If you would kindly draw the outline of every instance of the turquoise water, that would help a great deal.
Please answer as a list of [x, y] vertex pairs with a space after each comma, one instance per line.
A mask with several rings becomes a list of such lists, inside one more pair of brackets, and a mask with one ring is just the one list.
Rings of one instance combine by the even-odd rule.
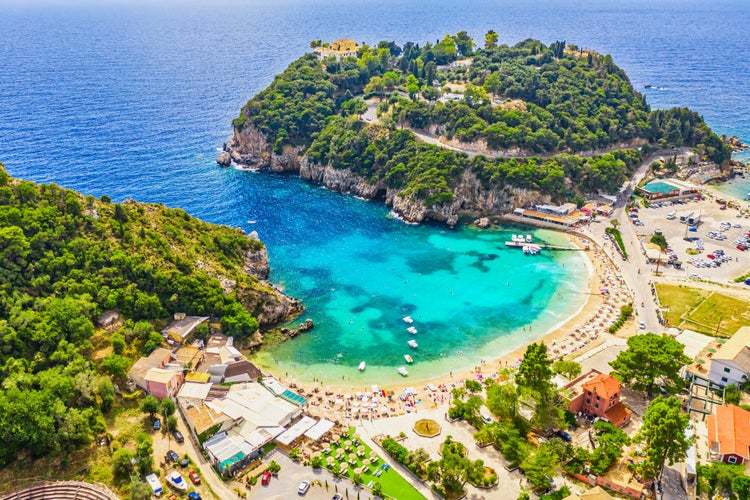
[[[688, 106], [701, 113], [715, 130], [750, 141], [750, 60], [746, 54], [750, 4], [744, 0], [665, 0], [657, 2], [642, 0], [432, 0], [361, 2], [338, 0], [220, 0], [203, 6], [198, 2], [124, 2], [21, 0], [0, 2], [0, 158], [12, 175], [42, 182], [52, 182], [96, 196], [107, 194], [119, 202], [127, 197], [181, 207], [204, 220], [257, 230], [269, 248], [273, 279], [305, 303], [317, 329], [265, 356], [274, 370], [294, 369], [308, 379], [330, 370], [340, 377], [360, 376], [353, 367], [363, 359], [369, 364], [363, 380], [387, 380], [410, 348], [401, 315], [408, 310], [415, 318], [420, 346], [410, 373], [415, 377], [467, 367], [534, 338], [577, 309], [585, 273], [582, 262], [573, 254], [526, 257], [502, 248], [503, 234], [409, 226], [388, 218], [384, 207], [337, 195], [289, 177], [255, 174], [217, 167], [214, 160], [241, 106], [308, 48], [309, 40], [348, 37], [372, 43], [383, 39], [424, 43], [464, 29], [479, 42], [488, 29], [495, 29], [504, 44], [532, 37], [545, 41], [565, 40], [612, 55], [653, 107]], [[745, 182], [727, 186], [743, 196], [750, 188]]]

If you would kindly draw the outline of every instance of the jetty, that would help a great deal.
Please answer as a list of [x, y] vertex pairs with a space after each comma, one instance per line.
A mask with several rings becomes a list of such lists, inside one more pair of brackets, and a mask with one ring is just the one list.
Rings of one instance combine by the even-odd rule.
[[[544, 243], [532, 243], [535, 245], [543, 249], [555, 250], [568, 251], [584, 251], [584, 249], [579, 247], [575, 245], [571, 245], [570, 247], [564, 246], [560, 246], [552, 245]], [[526, 242], [516, 241], [506, 241], [505, 245], [509, 247], [513, 247], [522, 248], [530, 244]]]

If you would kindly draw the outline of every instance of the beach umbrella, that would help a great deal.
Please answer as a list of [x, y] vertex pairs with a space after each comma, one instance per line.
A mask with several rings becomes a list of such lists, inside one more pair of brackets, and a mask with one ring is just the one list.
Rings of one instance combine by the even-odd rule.
[[350, 440], [346, 440], [345, 443], [344, 443], [346, 447], [351, 447], [352, 445], [352, 441]]
[[353, 413], [357, 413], [361, 410], [358, 408], [352, 408], [351, 412], [352, 411]]
[[346, 470], [349, 466], [350, 465], [346, 462], [341, 462], [340, 465], [340, 467], [342, 471]]
[[327, 457], [326, 461], [328, 465], [331, 465], [335, 462], [334, 457], [330, 456], [328, 457]]
[[347, 399], [352, 399], [352, 398], [351, 394], [344, 394], [344, 398]]
[[361, 404], [357, 401], [353, 403], [354, 408], [355, 407], [359, 407], [360, 405]]
[[332, 434], [331, 439], [331, 441], [335, 443], [339, 441], [340, 439], [340, 435], [338, 434]]
[[363, 466], [369, 466], [371, 462], [370, 459], [364, 459], [362, 462]]
[[356, 454], [352, 453], [351, 452], [348, 456], [350, 460], [356, 460], [357, 457]]
[[362, 474], [362, 470], [361, 468], [357, 468], [353, 470], [354, 474], [362, 475], [360, 474]]
[[354, 438], [352, 439], [358, 440], [360, 439], [360, 435], [358, 433], [354, 433], [352, 437]]
[[335, 400], [335, 404], [339, 405], [343, 404], [344, 401], [340, 398], [339, 398]]
[[357, 391], [356, 394], [357, 398], [361, 398], [363, 397], [363, 393], [359, 391]]
[[357, 447], [357, 452], [362, 453], [364, 450], [365, 449], [364, 446], [361, 445]]

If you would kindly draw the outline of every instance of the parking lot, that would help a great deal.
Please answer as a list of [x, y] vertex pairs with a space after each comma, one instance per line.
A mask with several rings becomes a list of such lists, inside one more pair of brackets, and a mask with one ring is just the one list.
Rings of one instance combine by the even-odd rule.
[[[676, 269], [671, 266], [661, 266], [660, 270], [666, 274], [718, 282], [728, 282], [748, 271], [748, 251], [739, 249], [746, 246], [748, 231], [750, 231], [750, 217], [740, 216], [736, 209], [722, 209], [715, 201], [707, 200], [696, 201], [692, 200], [678, 203], [669, 202], [652, 204], [647, 208], [639, 207], [634, 230], [644, 243], [648, 243], [653, 235], [658, 231], [664, 235], [671, 251], [674, 255], [673, 259], [682, 262], [682, 269]], [[693, 219], [694, 225], [687, 224], [687, 219]]]

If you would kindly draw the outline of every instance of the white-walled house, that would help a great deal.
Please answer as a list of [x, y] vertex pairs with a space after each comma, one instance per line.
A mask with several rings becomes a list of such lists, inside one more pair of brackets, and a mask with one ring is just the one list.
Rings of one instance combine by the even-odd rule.
[[742, 327], [723, 345], [719, 349], [712, 357], [708, 377], [711, 381], [722, 386], [733, 384], [739, 385], [745, 381], [750, 375], [750, 327]]

